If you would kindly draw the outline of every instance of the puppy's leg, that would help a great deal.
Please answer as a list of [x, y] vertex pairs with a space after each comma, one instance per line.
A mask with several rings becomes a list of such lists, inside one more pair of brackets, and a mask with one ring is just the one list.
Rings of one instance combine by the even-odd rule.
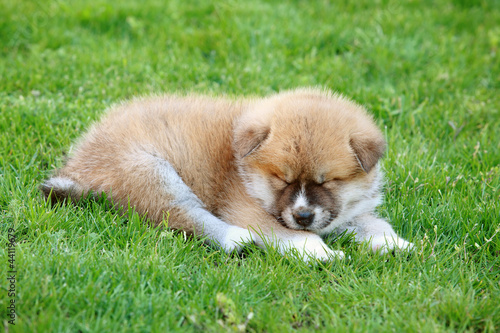
[[248, 226], [255, 234], [255, 241], [258, 246], [264, 249], [271, 247], [276, 249], [282, 254], [289, 252], [296, 252], [303, 260], [308, 261], [313, 260], [328, 261], [334, 259], [341, 259], [345, 257], [343, 252], [330, 249], [320, 236], [311, 232], [289, 229], [280, 225], [271, 215], [269, 219], [259, 219], [259, 223]]
[[354, 232], [356, 241], [364, 242], [368, 242], [374, 251], [380, 251], [380, 253], [385, 253], [393, 249], [409, 250], [413, 248], [413, 244], [397, 236], [391, 225], [386, 221], [376, 217], [371, 214], [365, 214], [357, 217], [343, 226], [336, 230], [342, 233], [345, 229], [349, 232]]
[[175, 206], [174, 211], [181, 212], [191, 220], [196, 233], [199, 235], [206, 236], [209, 242], [219, 246], [227, 252], [231, 252], [235, 250], [240, 251], [244, 243], [253, 242], [252, 234], [248, 230], [232, 225], [226, 223], [205, 209], [201, 201], [184, 182], [169, 162], [160, 158], [155, 158], [158, 175], [164, 192], [170, 199], [169, 206]]
[[277, 248], [280, 253], [284, 254], [291, 251], [295, 251], [303, 260], [308, 261], [313, 260], [328, 261], [334, 259], [341, 259], [345, 257], [345, 254], [341, 251], [337, 251], [330, 249], [319, 235], [310, 232], [288, 229], [281, 227], [274, 227], [264, 233], [262, 229], [257, 238], [256, 236], [256, 242], [260, 247], [265, 248], [269, 246]]
[[319, 235], [310, 232], [290, 229], [283, 226], [271, 215], [266, 212], [256, 202], [240, 189], [231, 196], [233, 199], [232, 204], [221, 213], [223, 219], [241, 227], [252, 231], [255, 242], [258, 246], [265, 250], [270, 247], [274, 248], [282, 254], [290, 252], [296, 252], [304, 261], [315, 260], [326, 261], [334, 259], [340, 259], [344, 257], [343, 251], [335, 251], [330, 249]]

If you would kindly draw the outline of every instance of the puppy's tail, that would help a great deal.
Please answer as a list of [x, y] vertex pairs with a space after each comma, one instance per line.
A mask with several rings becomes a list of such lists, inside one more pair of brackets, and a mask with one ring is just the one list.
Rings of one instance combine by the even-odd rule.
[[63, 176], [56, 176], [49, 179], [42, 184], [40, 188], [45, 197], [48, 202], [53, 203], [57, 202], [78, 201], [89, 192], [82, 186], [82, 185], [71, 179]]

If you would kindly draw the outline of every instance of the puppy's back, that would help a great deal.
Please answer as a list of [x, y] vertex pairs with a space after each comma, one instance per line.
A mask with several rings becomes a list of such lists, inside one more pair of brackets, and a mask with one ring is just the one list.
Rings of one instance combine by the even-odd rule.
[[69, 197], [75, 200], [89, 193], [110, 193], [114, 201], [126, 206], [128, 200], [141, 211], [141, 201], [144, 211], [159, 210], [156, 206], [162, 204], [155, 199], [156, 193], [147, 189], [154, 188], [148, 183], [155, 180], [149, 175], [140, 175], [147, 172], [152, 157], [168, 161], [194, 193], [204, 201], [208, 208], [217, 206], [217, 197], [223, 191], [224, 185], [234, 170], [233, 155], [231, 146], [233, 119], [244, 109], [245, 101], [238, 102], [227, 99], [196, 96], [164, 96], [135, 100], [112, 108], [105, 117], [88, 131], [76, 146], [65, 166], [42, 186], [42, 190], [46, 197], [52, 200], [64, 200]]

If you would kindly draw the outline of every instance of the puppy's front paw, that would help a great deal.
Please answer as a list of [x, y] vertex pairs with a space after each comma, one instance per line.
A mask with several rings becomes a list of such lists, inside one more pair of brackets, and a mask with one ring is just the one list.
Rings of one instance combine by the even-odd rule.
[[234, 251], [240, 252], [245, 245], [246, 244], [254, 242], [254, 239], [250, 231], [236, 226], [229, 226], [227, 230], [224, 238], [220, 245], [226, 253], [230, 253]]
[[336, 251], [332, 250], [320, 239], [316, 239], [312, 237], [310, 238], [302, 238], [293, 240], [289, 242], [290, 247], [295, 249], [305, 261], [315, 260], [319, 260], [324, 262], [329, 261], [333, 259], [343, 259], [345, 256], [342, 251]]
[[373, 251], [379, 251], [381, 255], [393, 250], [398, 250], [407, 251], [411, 250], [414, 246], [413, 244], [395, 235], [388, 236], [381, 236], [373, 237], [370, 241], [370, 245]]

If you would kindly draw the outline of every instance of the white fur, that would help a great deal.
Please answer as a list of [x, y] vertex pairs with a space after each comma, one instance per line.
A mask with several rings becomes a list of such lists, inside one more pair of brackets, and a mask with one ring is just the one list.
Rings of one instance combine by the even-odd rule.
[[198, 233], [201, 229], [202, 236], [206, 236], [210, 242], [216, 244], [229, 253], [235, 250], [239, 251], [246, 243], [254, 241], [253, 237], [249, 230], [234, 226], [228, 224], [216, 217], [204, 208], [202, 203], [199, 199], [184, 182], [168, 161], [158, 158], [157, 169], [163, 181], [163, 185], [166, 192], [173, 198], [172, 203], [186, 212], [192, 220]]
[[46, 184], [44, 185], [50, 188], [54, 188], [65, 192], [71, 192], [78, 185], [72, 180], [67, 178], [59, 177], [54, 177], [47, 180]]
[[413, 244], [397, 236], [392, 227], [389, 223], [370, 214], [364, 214], [357, 217], [345, 225], [339, 228], [338, 232], [346, 230], [355, 234], [355, 241], [368, 242], [373, 251], [378, 251], [382, 254], [394, 249], [407, 250], [411, 250], [414, 246]]
[[[250, 196], [259, 200], [265, 210], [270, 210], [275, 201], [274, 195], [272, 189], [269, 184], [265, 177], [257, 173], [247, 173], [246, 178], [245, 187], [246, 185], [247, 192]], [[242, 171], [240, 169], [240, 174]]]
[[326, 227], [315, 232], [322, 235], [326, 235], [341, 227], [341, 226], [354, 220], [360, 215], [372, 213], [378, 205], [382, 202], [381, 187], [383, 176], [383, 174], [378, 165], [376, 165], [376, 176], [369, 189], [366, 189], [365, 184], [347, 183], [342, 189], [342, 198], [341, 196], [342, 208], [337, 217]]
[[377, 236], [370, 238], [369, 243], [373, 251], [378, 251], [382, 254], [386, 253], [391, 250], [397, 249], [405, 251], [406, 250], [411, 250], [414, 246], [413, 244], [401, 238], [396, 235], [391, 235], [389, 236], [383, 235], [381, 236]]
[[394, 249], [407, 250], [411, 250], [415, 245], [397, 236], [391, 225], [385, 220], [378, 218], [373, 215], [373, 211], [382, 202], [381, 189], [383, 177], [383, 172], [377, 164], [376, 175], [371, 187], [367, 190], [359, 187], [359, 185], [353, 184], [347, 185], [345, 193], [346, 206], [348, 206], [350, 200], [363, 199], [359, 202], [343, 212], [342, 216], [336, 219], [337, 223], [333, 223], [330, 227], [325, 230], [332, 231], [334, 230], [339, 233], [346, 231], [355, 233], [355, 240], [362, 242], [368, 242], [373, 251], [378, 251], [382, 254]]
[[320, 223], [327, 220], [330, 216], [330, 213], [327, 211], [318, 206], [315, 206], [313, 209], [314, 214], [316, 222], [317, 221], [321, 221]]
[[335, 251], [330, 249], [319, 236], [311, 233], [303, 234], [296, 234], [291, 237], [282, 237], [280, 240], [278, 245], [279, 251], [283, 254], [291, 250], [296, 250], [299, 255], [303, 260], [308, 261], [316, 259], [322, 261], [328, 261], [334, 259], [341, 259], [345, 257], [344, 253], [341, 251]]
[[297, 223], [296, 223], [292, 214], [292, 207], [289, 206], [284, 209], [281, 215], [287, 226], [294, 229], [301, 229], [304, 228]]
[[235, 226], [229, 225], [228, 229], [226, 230], [225, 237], [221, 245], [222, 248], [228, 253], [235, 251], [240, 252], [245, 245], [245, 244], [252, 243], [255, 241], [252, 233], [248, 230]]
[[293, 207], [294, 210], [307, 207], [310, 204], [308, 203], [303, 187], [302, 189], [299, 193]]

